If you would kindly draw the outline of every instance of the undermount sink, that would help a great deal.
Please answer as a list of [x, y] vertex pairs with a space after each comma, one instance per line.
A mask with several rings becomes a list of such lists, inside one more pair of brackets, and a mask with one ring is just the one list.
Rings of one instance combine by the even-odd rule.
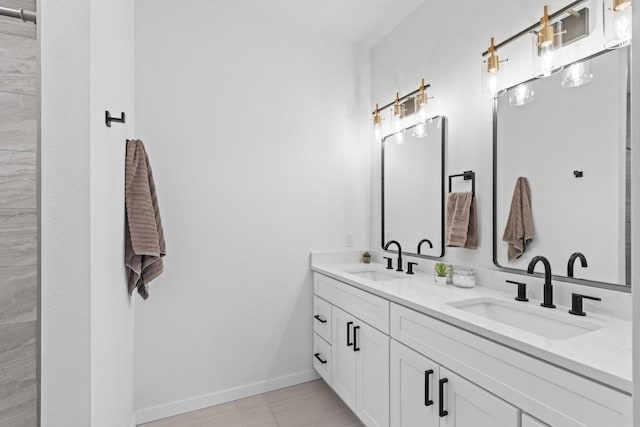
[[453, 307], [511, 326], [548, 338], [556, 340], [563, 340], [576, 337], [600, 329], [600, 325], [581, 319], [573, 319], [549, 309], [524, 305], [485, 297], [448, 303]]
[[375, 269], [360, 269], [356, 270], [350, 270], [346, 271], [346, 272], [357, 276], [367, 280], [376, 281], [385, 281], [401, 279], [406, 278], [401, 275]]

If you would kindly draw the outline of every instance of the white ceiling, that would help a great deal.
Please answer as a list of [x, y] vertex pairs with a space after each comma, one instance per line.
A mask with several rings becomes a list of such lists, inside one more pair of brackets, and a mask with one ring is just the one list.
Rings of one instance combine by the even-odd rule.
[[424, 0], [243, 0], [251, 4], [251, 8], [269, 17], [288, 24], [299, 27], [320, 35], [340, 40], [347, 43], [362, 44], [370, 47], [378, 41], [399, 24], [419, 6], [424, 3]]

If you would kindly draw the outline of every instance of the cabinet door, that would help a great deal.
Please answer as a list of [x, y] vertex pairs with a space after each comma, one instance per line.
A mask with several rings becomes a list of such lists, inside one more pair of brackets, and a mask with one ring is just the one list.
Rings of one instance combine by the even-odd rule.
[[440, 427], [519, 427], [520, 414], [518, 409], [474, 384], [441, 367], [440, 372], [440, 382], [444, 383], [438, 387], [443, 389], [443, 409], [448, 412], [446, 415], [442, 414]]
[[351, 409], [355, 412], [356, 408], [356, 355], [353, 344], [354, 340], [353, 331], [356, 319], [334, 306], [332, 309], [332, 318], [333, 328], [332, 335], [333, 343], [331, 347], [332, 351], [332, 386], [334, 390]]
[[357, 372], [356, 393], [356, 413], [367, 427], [389, 427], [389, 337], [363, 322], [357, 322], [354, 328]]
[[391, 427], [439, 427], [438, 402], [438, 388], [439, 366], [427, 358], [397, 342], [392, 340], [390, 356], [390, 403]]

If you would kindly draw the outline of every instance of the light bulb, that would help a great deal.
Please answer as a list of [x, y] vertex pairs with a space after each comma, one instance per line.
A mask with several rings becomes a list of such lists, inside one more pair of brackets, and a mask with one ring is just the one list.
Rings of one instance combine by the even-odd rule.
[[426, 137], [427, 135], [426, 126], [426, 122], [423, 121], [418, 124], [414, 127], [413, 134], [416, 137], [420, 139]]
[[533, 101], [534, 97], [534, 92], [531, 83], [524, 83], [517, 86], [510, 91], [509, 100], [509, 104], [513, 106], [521, 106], [529, 103]]
[[632, 8], [631, 1], [619, 0], [613, 0], [613, 4], [610, 8], [605, 1], [604, 10], [604, 22], [605, 48], [611, 49], [623, 47], [628, 45], [632, 38]]
[[377, 141], [378, 140], [381, 138], [381, 126], [380, 124], [376, 124], [375, 126], [374, 124], [374, 137]]
[[423, 122], [428, 118], [427, 105], [426, 103], [422, 103], [424, 104], [419, 104], [418, 111], [418, 115], [420, 122]]

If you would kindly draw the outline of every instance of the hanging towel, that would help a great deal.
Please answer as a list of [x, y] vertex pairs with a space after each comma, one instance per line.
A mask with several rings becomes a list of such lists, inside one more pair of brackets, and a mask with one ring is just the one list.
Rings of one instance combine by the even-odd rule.
[[535, 234], [532, 211], [531, 200], [531, 193], [528, 179], [524, 177], [519, 177], [514, 188], [509, 215], [506, 224], [502, 240], [508, 243], [508, 261], [510, 262], [522, 256]]
[[450, 193], [448, 197], [446, 221], [447, 221], [446, 232], [446, 246], [451, 247], [463, 247], [469, 249], [476, 249], [478, 242], [477, 213], [477, 206], [476, 199], [473, 193], [468, 192], [466, 193]]
[[149, 161], [142, 140], [128, 140], [126, 149], [125, 184], [125, 265], [128, 270], [128, 290], [131, 295], [136, 288], [143, 300], [149, 297], [148, 284], [163, 272], [163, 262], [162, 257], [166, 255], [164, 235], [160, 217], [155, 186]]

